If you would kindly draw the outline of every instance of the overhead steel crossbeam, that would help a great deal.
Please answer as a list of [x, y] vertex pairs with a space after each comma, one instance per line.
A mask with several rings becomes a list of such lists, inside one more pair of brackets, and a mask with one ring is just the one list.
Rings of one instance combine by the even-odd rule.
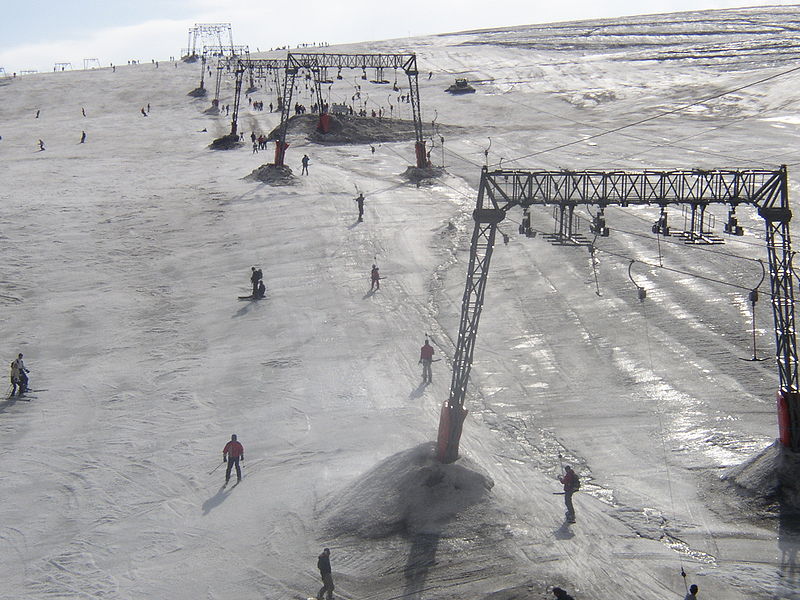
[[[251, 88], [253, 85], [253, 79], [267, 79], [271, 73], [275, 77], [276, 87], [277, 91], [281, 89], [280, 72], [286, 72], [287, 59], [240, 59], [236, 62], [235, 71], [235, 80], [234, 103], [231, 124], [231, 135], [237, 134], [238, 126], [238, 115], [240, 106], [242, 85], [245, 73], [249, 73]], [[279, 108], [282, 108], [282, 98], [278, 100]]]
[[779, 169], [647, 171], [566, 171], [482, 170], [476, 208], [472, 214], [475, 222], [455, 353], [449, 398], [443, 405], [439, 426], [438, 457], [441, 462], [452, 462], [458, 458], [458, 447], [466, 412], [464, 405], [489, 268], [497, 227], [514, 206], [555, 205], [560, 207], [582, 205], [608, 206], [689, 204], [700, 205], [715, 203], [732, 205], [753, 204], [766, 222], [766, 235], [776, 339], [776, 354], [780, 384], [780, 395], [786, 406], [786, 436], [782, 428], [781, 441], [795, 451], [800, 451], [800, 395], [793, 292], [793, 266], [789, 223], [791, 219], [786, 166]]
[[247, 45], [219, 46], [221, 45], [204, 45], [202, 53], [204, 57], [212, 56], [225, 57], [234, 57], [249, 54], [249, 46]]
[[717, 203], [732, 204], [747, 203], [756, 204], [761, 199], [769, 196], [780, 181], [781, 171], [771, 170], [723, 170], [703, 171], [695, 170], [627, 172], [605, 171], [536, 171], [496, 170], [486, 174], [486, 185], [501, 198], [512, 205], [528, 206], [538, 204], [565, 203], [626, 206], [630, 204], [702, 204]]
[[368, 69], [382, 70], [387, 68], [402, 69], [408, 77], [410, 90], [409, 99], [411, 104], [415, 131], [415, 151], [417, 166], [425, 168], [428, 164], [422, 122], [418, 83], [418, 73], [415, 53], [359, 54], [299, 53], [288, 53], [280, 124], [276, 144], [275, 165], [283, 165], [286, 146], [286, 136], [292, 108], [292, 97], [295, 77], [302, 68], [312, 71], [317, 102], [320, 113], [320, 129], [324, 131], [325, 107], [322, 96], [321, 86], [324, 72], [329, 68]]
[[415, 53], [357, 54], [311, 53], [289, 53], [287, 57], [289, 68], [299, 68], [308, 67], [365, 69], [398, 68], [402, 69], [407, 73], [417, 74], [416, 57]]

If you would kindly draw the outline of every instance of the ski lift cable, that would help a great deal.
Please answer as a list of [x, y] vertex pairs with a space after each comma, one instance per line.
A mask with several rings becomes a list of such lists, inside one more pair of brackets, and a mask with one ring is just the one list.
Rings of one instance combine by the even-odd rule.
[[[641, 157], [654, 150], [668, 148], [690, 151], [705, 155], [726, 158], [749, 164], [756, 163], [765, 166], [772, 166], [776, 161], [789, 166], [797, 166], [800, 162], [788, 163], [780, 158], [789, 154], [778, 154], [774, 161], [753, 159], [752, 157], [743, 158], [706, 150], [694, 147], [687, 148], [676, 145], [676, 143], [707, 135], [711, 132], [726, 128], [746, 121], [758, 118], [767, 113], [771, 113], [773, 109], [764, 109], [754, 114], [733, 119], [724, 124], [715, 126], [668, 143], [656, 143], [648, 149], [636, 154], [608, 161], [603, 164], [618, 164], [622, 161], [630, 161]], [[594, 129], [602, 129], [596, 125], [571, 118], [567, 116], [545, 110], [538, 106], [533, 106], [516, 99], [501, 95], [501, 99], [555, 118], [571, 123]], [[653, 144], [653, 140], [638, 136], [626, 134], [626, 137], [644, 142]], [[474, 162], [475, 166], [482, 166]], [[446, 72], [446, 69], [439, 69]], [[459, 157], [467, 161], [464, 157]]]
[[[664, 430], [663, 417], [658, 394], [655, 396], [655, 403], [656, 413], [658, 417], [660, 440], [661, 438], [662, 454], [670, 501], [670, 507], [673, 518], [676, 518], [677, 513], [675, 509], [675, 503], [667, 450], [666, 438]], [[642, 313], [645, 329], [645, 336], [650, 373], [654, 373], [652, 351], [652, 347], [649, 330], [649, 324], [646, 306], [642, 302]], [[680, 571], [686, 585], [686, 578], [682, 555], [679, 551], [678, 555], [680, 566]], [[666, 529], [666, 519], [664, 519], [663, 527], [666, 535], [669, 535]], [[629, 267], [629, 271], [633, 264], [633, 260]]]
[[[699, 137], [707, 136], [710, 133], [716, 131], [738, 124], [745, 121], [760, 118], [767, 113], [773, 112], [772, 109], [764, 109], [754, 114], [733, 119], [724, 124], [715, 126], [672, 141], [668, 143], [659, 143], [644, 151], [609, 161], [604, 164], [618, 164], [624, 161], [636, 160], [654, 150], [668, 148], [673, 148], [695, 152], [712, 156], [728, 157], [728, 155], [708, 151], [693, 147], [687, 149], [675, 144], [683, 142]], [[737, 157], [730, 157], [739, 162], [751, 164], [754, 162], [767, 166], [771, 166], [775, 163], [761, 160], [754, 160], [751, 156], [744, 159]], [[602, 163], [597, 167], [600, 168], [604, 167]]]
[[630, 276], [630, 267], [635, 263], [639, 263], [657, 269], [661, 269], [683, 275], [689, 276], [698, 279], [747, 291], [751, 291], [756, 288], [741, 285], [687, 271], [673, 267], [655, 264], [641, 259], [636, 259], [626, 255], [601, 248], [597, 250], [613, 256], [631, 261], [629, 268], [629, 278]]
[[684, 105], [646, 117], [631, 122], [581, 139], [567, 142], [514, 158], [506, 162], [515, 162], [528, 158], [568, 147], [646, 123], [651, 121], [682, 112], [693, 107], [737, 92], [795, 72], [800, 70], [800, 65], [760, 79], [749, 83], [714, 94]]

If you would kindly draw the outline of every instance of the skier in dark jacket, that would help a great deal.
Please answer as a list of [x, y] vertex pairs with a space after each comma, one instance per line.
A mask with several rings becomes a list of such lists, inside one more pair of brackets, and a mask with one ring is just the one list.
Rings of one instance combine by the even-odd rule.
[[370, 290], [372, 291], [373, 289], [378, 290], [380, 289], [380, 279], [381, 279], [378, 266], [373, 263], [371, 273], [371, 285]]
[[358, 193], [360, 194], [353, 200], [357, 203], [358, 213], [358, 222], [363, 222], [364, 206], [364, 197], [362, 193]]
[[242, 444], [237, 439], [237, 435], [233, 434], [230, 441], [225, 446], [223, 450], [223, 462], [227, 461], [226, 477], [225, 482], [228, 483], [230, 478], [232, 468], [235, 466], [237, 477], [237, 482], [240, 482], [242, 478], [240, 464], [244, 459], [244, 450]]
[[317, 600], [323, 600], [323, 595], [327, 594], [327, 600], [332, 600], [333, 597], [334, 585], [332, 577], [330, 561], [330, 549], [325, 547], [323, 551], [319, 556], [317, 566], [319, 570], [323, 584], [316, 596]]
[[566, 592], [566, 591], [559, 587], [553, 587], [553, 594], [557, 600], [574, 600], [574, 598]]
[[250, 279], [252, 286], [252, 297], [255, 298], [257, 297], [259, 283], [263, 279], [263, 274], [260, 268], [257, 269], [254, 265], [251, 269], [251, 275]]

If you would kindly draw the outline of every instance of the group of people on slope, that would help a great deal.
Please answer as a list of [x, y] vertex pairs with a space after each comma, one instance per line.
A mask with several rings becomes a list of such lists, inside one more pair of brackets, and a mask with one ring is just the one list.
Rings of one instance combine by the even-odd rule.
[[29, 380], [27, 374], [29, 371], [25, 366], [23, 360], [23, 354], [19, 353], [17, 358], [11, 362], [11, 369], [10, 378], [12, 386], [11, 397], [17, 393], [21, 396], [24, 392], [28, 391], [28, 382]]
[[263, 280], [263, 274], [261, 269], [254, 266], [251, 269], [251, 275], [250, 279], [252, 286], [252, 298], [256, 299], [259, 298], [264, 298], [266, 289]]

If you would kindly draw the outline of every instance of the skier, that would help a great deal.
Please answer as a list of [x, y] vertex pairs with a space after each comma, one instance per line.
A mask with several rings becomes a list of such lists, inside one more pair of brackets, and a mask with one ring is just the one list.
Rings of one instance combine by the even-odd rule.
[[308, 170], [309, 158], [305, 153], [301, 161], [302, 162], [302, 166], [301, 175], [306, 174], [304, 175], [309, 175]]
[[263, 280], [259, 280], [257, 292], [255, 297], [258, 298], [264, 298], [266, 289]]
[[29, 371], [25, 366], [23, 360], [23, 354], [19, 353], [17, 358], [12, 363], [12, 379], [15, 372], [17, 377], [18, 395], [21, 395], [28, 390], [28, 380], [27, 374]]
[[698, 587], [696, 584], [692, 584], [689, 588], [689, 590], [687, 594], [686, 595], [684, 600], [697, 600]]
[[577, 475], [569, 465], [565, 465], [565, 476], [559, 477], [559, 481], [563, 484], [564, 494], [565, 494], [566, 518], [568, 522], [573, 523], [575, 522], [575, 514], [572, 500], [572, 496], [579, 488], [579, 479]]
[[371, 273], [371, 285], [370, 290], [372, 291], [373, 289], [378, 290], [380, 289], [380, 282], [379, 284], [380, 279], [379, 268], [373, 263]]
[[358, 215], [358, 222], [363, 222], [364, 204], [364, 198], [363, 193], [359, 193], [359, 194], [354, 200], [357, 204], [359, 214]]
[[142, 107], [140, 111], [142, 115], [142, 116], [146, 117], [148, 116], [147, 112], [146, 112], [144, 107]]
[[81, 144], [85, 143], [86, 139], [87, 136], [85, 131], [82, 131], [80, 142]]
[[14, 396], [17, 390], [19, 383], [19, 369], [18, 371], [16, 360], [11, 362], [10, 380], [12, 385], [12, 389], [11, 396]]
[[553, 587], [553, 593], [557, 600], [574, 600], [574, 598], [566, 592], [566, 591], [559, 587]]
[[40, 151], [44, 151], [45, 150], [45, 146], [43, 140], [39, 138], [38, 142], [40, 150]]
[[242, 444], [237, 441], [237, 435], [233, 434], [230, 441], [225, 446], [223, 450], [223, 462], [227, 461], [227, 465], [225, 483], [228, 484], [232, 469], [235, 464], [237, 477], [237, 483], [241, 481], [242, 477], [241, 473], [240, 462], [244, 462], [244, 450]]
[[330, 561], [330, 548], [324, 548], [322, 553], [319, 556], [317, 566], [320, 572], [323, 585], [316, 596], [317, 600], [323, 600], [323, 596], [327, 591], [327, 600], [332, 600], [333, 596], [333, 592], [335, 587], [333, 582]]
[[81, 108], [82, 116], [85, 117], [86, 117], [86, 115], [85, 108], [83, 107]]
[[423, 366], [423, 375], [422, 373], [423, 382], [432, 382], [432, 374], [431, 367], [434, 351], [427, 338], [426, 337], [424, 344], [421, 348], [419, 361]]
[[257, 295], [259, 286], [259, 282], [262, 280], [263, 276], [262, 272], [260, 268], [258, 270], [254, 265], [251, 269], [251, 275], [250, 280], [252, 284], [252, 296], [255, 298]]

